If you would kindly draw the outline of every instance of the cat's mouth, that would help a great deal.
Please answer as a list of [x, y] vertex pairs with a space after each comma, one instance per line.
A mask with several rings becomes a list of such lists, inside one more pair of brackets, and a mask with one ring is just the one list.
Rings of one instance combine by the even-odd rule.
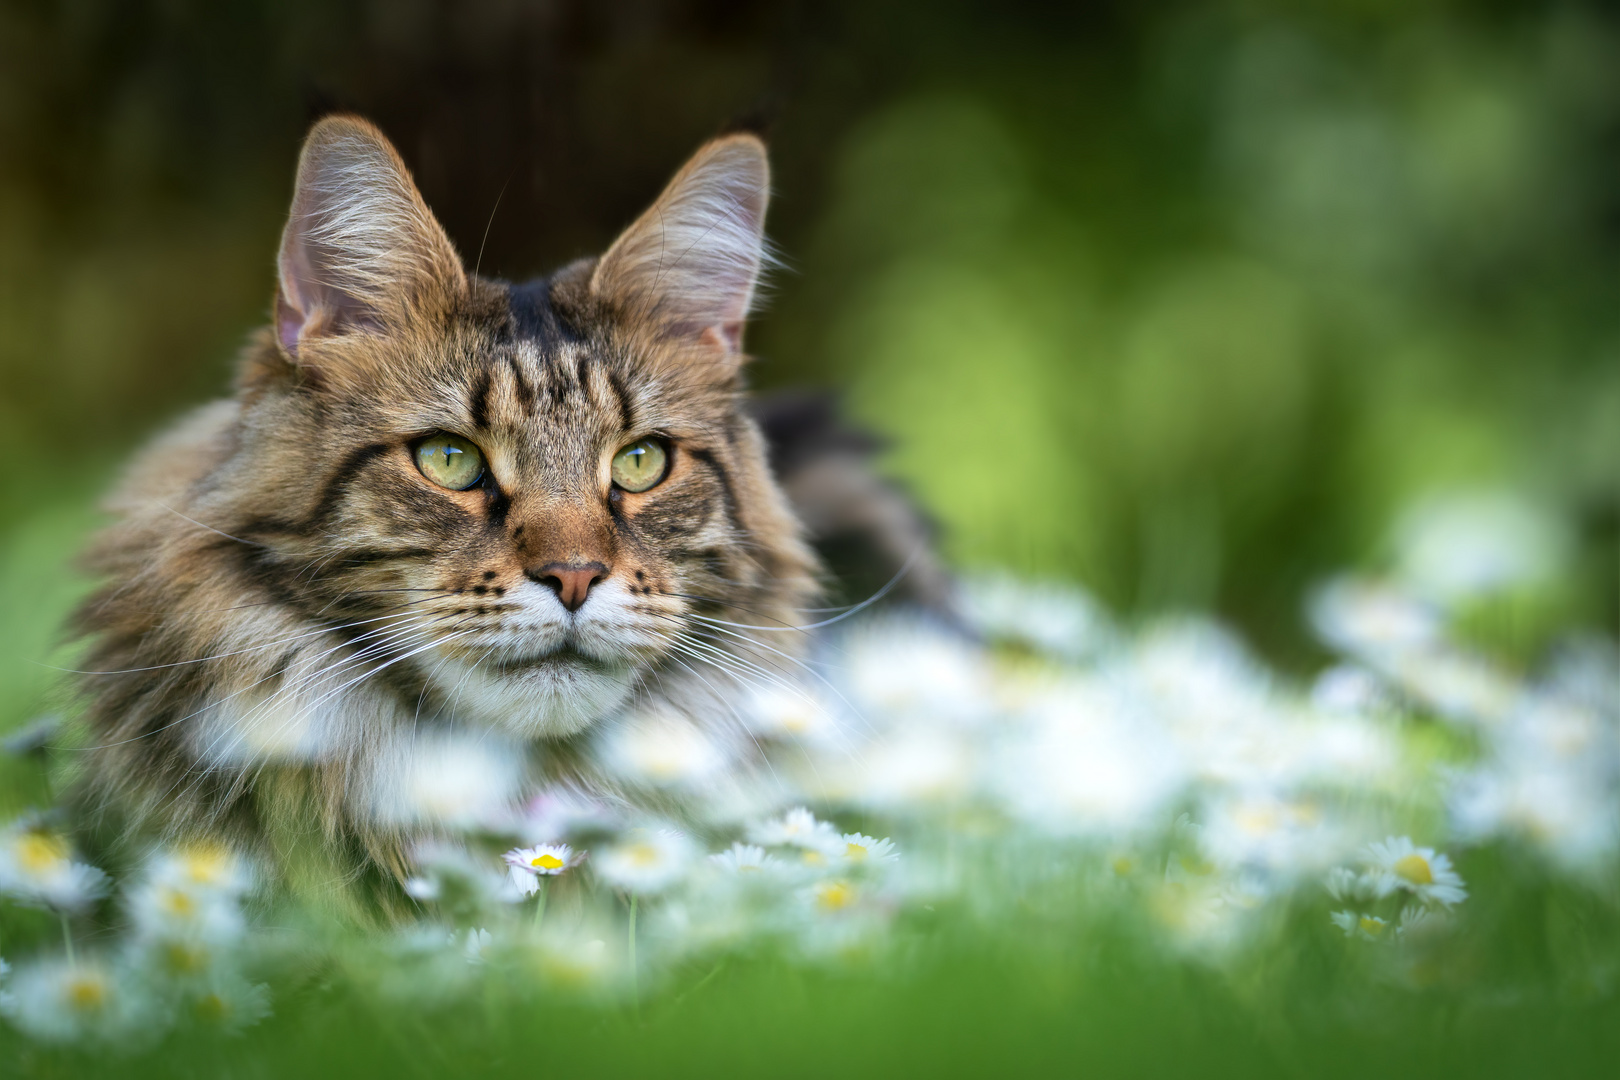
[[540, 655], [493, 658], [488, 662], [491, 669], [502, 674], [515, 674], [538, 671], [576, 669], [581, 667], [606, 672], [612, 665], [599, 659], [588, 656], [571, 643], [566, 643]]

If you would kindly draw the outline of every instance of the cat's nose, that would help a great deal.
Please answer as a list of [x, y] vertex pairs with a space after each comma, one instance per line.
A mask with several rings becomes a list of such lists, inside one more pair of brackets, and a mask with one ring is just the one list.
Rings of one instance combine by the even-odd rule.
[[552, 588], [566, 609], [571, 612], [578, 610], [584, 603], [592, 586], [607, 577], [610, 571], [608, 566], [599, 562], [553, 563], [524, 572], [530, 579]]

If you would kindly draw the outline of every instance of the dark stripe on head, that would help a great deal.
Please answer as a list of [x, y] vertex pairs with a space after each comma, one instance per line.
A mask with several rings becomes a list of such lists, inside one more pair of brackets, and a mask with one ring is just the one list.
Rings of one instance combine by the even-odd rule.
[[514, 335], [519, 340], [530, 340], [539, 344], [541, 353], [551, 353], [560, 342], [573, 337], [562, 324], [550, 302], [551, 280], [543, 278], [507, 288], [511, 323]]
[[587, 357], [585, 350], [579, 350], [576, 357], [574, 376], [575, 380], [575, 388], [582, 397], [589, 397], [586, 388], [588, 384]]
[[623, 380], [617, 372], [608, 367], [607, 377], [616, 401], [620, 417], [621, 429], [628, 432], [635, 427], [636, 416], [633, 401]]
[[489, 398], [492, 387], [492, 380], [489, 368], [485, 367], [479, 373], [472, 389], [469, 407], [471, 421], [474, 428], [481, 430], [489, 430]]
[[326, 521], [336, 509], [349, 484], [365, 465], [389, 451], [390, 445], [383, 443], [372, 443], [353, 450], [344, 459], [326, 483], [310, 517], [300, 528], [305, 532], [316, 529]]
[[739, 532], [743, 531], [739, 522], [737, 501], [729, 473], [710, 450], [687, 448], [686, 452], [710, 469], [721, 484], [728, 520]]
[[509, 352], [505, 358], [511, 372], [515, 390], [520, 404], [527, 415], [533, 416], [535, 410], [536, 402], [536, 391], [523, 372], [521, 364], [515, 354]]

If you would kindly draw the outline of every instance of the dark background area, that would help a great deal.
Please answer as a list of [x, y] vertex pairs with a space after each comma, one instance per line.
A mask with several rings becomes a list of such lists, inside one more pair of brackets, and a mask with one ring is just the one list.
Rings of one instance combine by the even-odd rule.
[[[756, 385], [838, 387], [860, 420], [895, 440], [885, 465], [939, 516], [954, 560], [1079, 580], [1128, 613], [1214, 607], [1279, 657], [1310, 662], [1298, 612], [1310, 585], [1345, 565], [1379, 566], [1402, 509], [1442, 491], [1507, 491], [1558, 521], [1571, 540], [1548, 592], [1560, 626], [1615, 627], [1620, 426], [1620, 20], [1599, 4], [1256, 0], [1073, 4], [1065, 13], [987, 3], [509, 2], [3, 2], [0, 23], [0, 410], [14, 453], [0, 485], [6, 610], [53, 613], [75, 586], [60, 567], [90, 520], [84, 509], [141, 437], [227, 386], [232, 353], [268, 308], [276, 243], [301, 133], [323, 111], [346, 108], [371, 117], [395, 140], [458, 247], [486, 273], [518, 279], [601, 249], [704, 138], [738, 122], [768, 126], [777, 178], [770, 230], [787, 263], [750, 338]], [[10, 632], [12, 653], [39, 656], [49, 639], [43, 615]]]

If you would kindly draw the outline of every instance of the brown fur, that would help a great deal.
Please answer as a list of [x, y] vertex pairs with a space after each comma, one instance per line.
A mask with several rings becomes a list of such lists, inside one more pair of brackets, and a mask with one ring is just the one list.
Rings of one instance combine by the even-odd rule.
[[[725, 692], [727, 662], [694, 676], [691, 646], [761, 663], [773, 652], [697, 621], [704, 615], [746, 624], [791, 625], [814, 590], [815, 560], [769, 470], [759, 430], [743, 409], [740, 336], [761, 259], [765, 177], [762, 145], [745, 135], [707, 145], [602, 259], [580, 262], [536, 286], [514, 287], [469, 275], [384, 137], [363, 120], [333, 117], [316, 126], [306, 145], [282, 256], [275, 325], [257, 334], [242, 359], [236, 397], [201, 409], [143, 451], [111, 503], [119, 519], [95, 542], [90, 562], [106, 583], [80, 610], [76, 625], [91, 638], [83, 805], [107, 827], [132, 835], [223, 835], [316, 890], [363, 877], [385, 883], [401, 874], [411, 828], [377, 815], [380, 757], [425, 730], [488, 729], [520, 747], [541, 746], [536, 776], [595, 784], [573, 746], [583, 732], [627, 707]], [[439, 430], [471, 439], [489, 459], [490, 480], [463, 492], [436, 487], [414, 465], [412, 442]], [[611, 487], [607, 462], [620, 446], [654, 434], [672, 447], [668, 478], [640, 495]], [[547, 596], [540, 570], [557, 564], [608, 568], [575, 617]], [[790, 649], [798, 634], [773, 637], [768, 649]]]

